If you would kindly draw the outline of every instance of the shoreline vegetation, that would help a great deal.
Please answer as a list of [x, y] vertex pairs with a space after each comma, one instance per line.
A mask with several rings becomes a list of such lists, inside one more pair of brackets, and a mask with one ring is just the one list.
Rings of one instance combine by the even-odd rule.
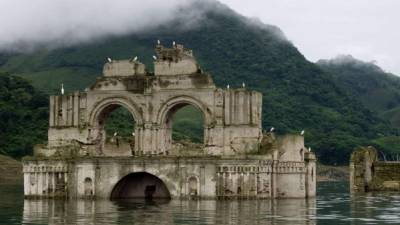
[[22, 163], [19, 161], [8, 156], [2, 155], [0, 155], [0, 185], [3, 184], [22, 184], [23, 182], [22, 167]]
[[349, 167], [347, 166], [335, 166], [329, 165], [317, 164], [317, 181], [349, 181]]
[[[22, 167], [22, 163], [19, 161], [8, 156], [0, 155], [0, 174], [1, 172], [0, 180], [0, 184], [23, 184]], [[348, 181], [349, 177], [349, 170], [348, 166], [334, 166], [318, 164], [317, 167], [317, 181]]]

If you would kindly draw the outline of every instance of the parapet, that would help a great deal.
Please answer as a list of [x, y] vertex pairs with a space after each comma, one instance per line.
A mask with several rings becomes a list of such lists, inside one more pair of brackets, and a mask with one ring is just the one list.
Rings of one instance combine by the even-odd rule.
[[159, 44], [157, 45], [155, 50], [157, 55], [157, 58], [154, 63], [154, 75], [188, 75], [197, 73], [201, 70], [196, 60], [193, 55], [192, 50], [184, 48], [183, 45], [177, 44], [171, 48], [167, 48]]
[[113, 60], [110, 62], [108, 62], [104, 65], [103, 70], [103, 75], [107, 77], [123, 76], [144, 75], [146, 74], [146, 69], [144, 64], [139, 62], [136, 60], [131, 59], [129, 60]]
[[285, 134], [287, 135], [283, 135], [277, 136], [277, 147], [279, 150], [279, 160], [286, 161], [303, 161], [304, 159], [304, 154], [309, 151], [304, 147], [304, 136], [300, 135], [290, 134]]

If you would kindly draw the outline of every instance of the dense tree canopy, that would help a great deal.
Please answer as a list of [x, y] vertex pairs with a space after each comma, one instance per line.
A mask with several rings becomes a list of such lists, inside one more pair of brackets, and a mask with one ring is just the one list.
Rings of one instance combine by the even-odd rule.
[[48, 106], [47, 97], [40, 92], [36, 90], [25, 80], [19, 77], [13, 76], [2, 73], [0, 75], [0, 154], [6, 154], [15, 157], [20, 157], [27, 154], [31, 154], [33, 145], [44, 141], [46, 137], [48, 118]]

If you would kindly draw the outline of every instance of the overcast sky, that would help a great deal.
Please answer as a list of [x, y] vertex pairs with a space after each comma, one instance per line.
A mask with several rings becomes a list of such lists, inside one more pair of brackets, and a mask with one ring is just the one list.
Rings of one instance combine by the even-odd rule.
[[[365, 61], [374, 61], [385, 70], [400, 75], [400, 0], [219, 0], [240, 13], [249, 17], [256, 17], [265, 23], [278, 26], [309, 60], [328, 59], [340, 54], [350, 54]], [[177, 16], [176, 9], [180, 7], [187, 7], [192, 0], [44, 0], [0, 0], [0, 50], [28, 50], [33, 46], [50, 43], [55, 46], [72, 44], [84, 41], [88, 41], [108, 35], [123, 34], [136, 31], [166, 22]], [[187, 15], [186, 20], [197, 19], [198, 15]]]
[[334, 57], [340, 54], [350, 54], [357, 58], [367, 61], [374, 61], [385, 70], [400, 75], [400, 0], [245, 0], [220, 0], [241, 14], [250, 17], [257, 17], [265, 23], [276, 25], [281, 28], [286, 35], [310, 61], [315, 61], [322, 58], [326, 59]]

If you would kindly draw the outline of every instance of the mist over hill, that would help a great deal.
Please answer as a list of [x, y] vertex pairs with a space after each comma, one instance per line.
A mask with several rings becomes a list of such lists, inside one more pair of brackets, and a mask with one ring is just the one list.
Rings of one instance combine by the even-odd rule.
[[[224, 87], [228, 84], [232, 87], [240, 87], [244, 81], [247, 88], [257, 90], [263, 93], [263, 129], [275, 128], [277, 133], [298, 133], [305, 128], [306, 145], [312, 147], [321, 162], [347, 164], [350, 153], [355, 146], [363, 144], [374, 144], [376, 139], [396, 135], [397, 130], [384, 118], [372, 112], [359, 96], [349, 92], [349, 87], [338, 82], [338, 77], [333, 75], [333, 71], [329, 71], [308, 61], [284, 35], [277, 27], [261, 23], [241, 16], [221, 4], [211, 1], [196, 2], [194, 7], [182, 9], [182, 13], [191, 13], [191, 10], [201, 10], [201, 19], [188, 28], [185, 20], [179, 17], [149, 30], [117, 36], [110, 36], [94, 41], [55, 49], [43, 48], [27, 53], [3, 53], [0, 57], [0, 71], [29, 79], [36, 88], [49, 94], [56, 93], [63, 82], [67, 92], [77, 89], [81, 90], [93, 83], [96, 77], [100, 76], [103, 64], [108, 56], [114, 59], [130, 58], [136, 56], [151, 70], [153, 49], [158, 38], [166, 47], [175, 41], [192, 49], [204, 71], [211, 73], [217, 86]], [[46, 129], [38, 129], [37, 132], [45, 134]]]
[[351, 95], [360, 100], [366, 107], [380, 116], [381, 118], [389, 120], [394, 126], [400, 128], [400, 77], [384, 71], [372, 62], [366, 62], [356, 59], [349, 55], [342, 55], [330, 60], [320, 60], [316, 63], [325, 71], [331, 73], [334, 77], [338, 85], [345, 88], [349, 93]]
[[[349, 55], [342, 55], [329, 60], [319, 60], [317, 63], [323, 70], [333, 75], [337, 85], [343, 87], [349, 95], [361, 101], [365, 107], [372, 111], [376, 115], [380, 117], [381, 119], [389, 122], [391, 126], [399, 130], [400, 126], [400, 77], [386, 72], [372, 62], [366, 62], [356, 59]], [[371, 141], [374, 146], [378, 149], [387, 153], [394, 155], [398, 154], [400, 147], [400, 140], [399, 131], [393, 135], [379, 137]]]

